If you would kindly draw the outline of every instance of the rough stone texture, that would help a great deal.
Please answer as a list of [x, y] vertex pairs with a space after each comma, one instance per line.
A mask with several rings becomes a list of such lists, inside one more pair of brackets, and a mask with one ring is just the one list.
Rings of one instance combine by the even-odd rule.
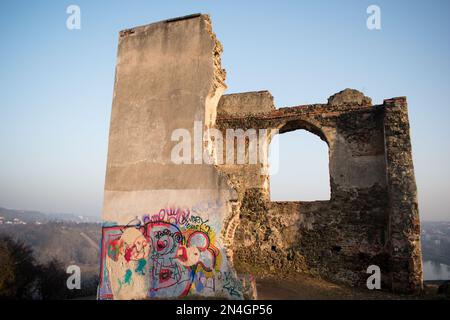
[[422, 265], [420, 241], [420, 224], [418, 208], [417, 192], [412, 159], [410, 135], [406, 98], [402, 97], [384, 101], [385, 108], [384, 129], [385, 137], [386, 159], [390, 214], [389, 219], [389, 239], [391, 243], [392, 275], [393, 290], [398, 291], [404, 290], [404, 284], [408, 284], [407, 290], [416, 291], [420, 289], [422, 280], [421, 275]]
[[[243, 105], [228, 106], [228, 110], [222, 109], [218, 115], [217, 126], [222, 130], [229, 128], [277, 128], [280, 134], [294, 130], [305, 129], [317, 135], [329, 145], [331, 199], [327, 201], [303, 202], [271, 202], [269, 198], [269, 182], [267, 176], [258, 176], [258, 165], [223, 165], [219, 167], [228, 177], [238, 194], [234, 221], [235, 227], [234, 239], [229, 239], [227, 243], [233, 243], [233, 260], [239, 272], [251, 272], [262, 275], [280, 275], [298, 272], [309, 272], [331, 280], [357, 286], [365, 286], [367, 278], [366, 268], [373, 264], [380, 266], [382, 274], [382, 286], [397, 291], [415, 293], [421, 290], [422, 284], [419, 219], [410, 144], [406, 102], [404, 98], [387, 99], [383, 105], [371, 106], [371, 100], [356, 90], [347, 89], [331, 96], [328, 103], [285, 108], [249, 115], [230, 115], [230, 110], [246, 109]], [[230, 100], [226, 94], [222, 100], [240, 103], [235, 94]], [[243, 93], [246, 98], [251, 93]]]
[[[365, 286], [368, 266], [375, 264], [381, 267], [383, 288], [414, 293], [422, 289], [420, 230], [406, 102], [405, 98], [386, 99], [383, 104], [372, 106], [371, 99], [356, 90], [346, 89], [330, 97], [327, 104], [317, 104], [275, 109], [272, 95], [266, 91], [224, 95], [226, 74], [220, 63], [221, 45], [212, 31], [210, 19], [205, 15], [193, 15], [126, 30], [120, 33], [110, 132], [103, 212], [102, 257], [99, 294], [100, 299], [176, 298], [191, 295], [237, 299], [256, 296], [252, 274], [280, 276], [300, 272], [316, 274], [331, 280], [357, 286]], [[213, 134], [203, 135], [209, 128], [225, 135], [228, 129], [278, 129], [279, 134], [304, 129], [316, 134], [329, 146], [330, 201], [300, 202], [270, 202], [270, 186], [266, 163], [271, 136], [258, 140], [256, 147], [263, 149], [258, 162], [250, 162], [250, 148], [255, 147], [248, 136], [230, 138], [244, 139], [246, 163], [226, 162], [231, 153], [233, 160], [238, 147], [220, 149]], [[172, 135], [180, 128], [194, 140], [200, 134], [200, 144], [207, 151], [199, 157], [194, 152], [186, 157], [191, 164], [173, 162], [172, 153], [180, 138]]]
[[229, 94], [225, 95], [220, 99], [218, 107], [217, 112], [223, 115], [244, 116], [274, 111], [275, 109], [272, 95], [267, 91], [260, 91], [258, 92], [251, 92], [235, 94]]
[[344, 106], [348, 105], [367, 106], [371, 106], [372, 102], [370, 98], [365, 96], [360, 92], [354, 89], [348, 88], [344, 90], [329, 97], [328, 101], [328, 105], [333, 106]]

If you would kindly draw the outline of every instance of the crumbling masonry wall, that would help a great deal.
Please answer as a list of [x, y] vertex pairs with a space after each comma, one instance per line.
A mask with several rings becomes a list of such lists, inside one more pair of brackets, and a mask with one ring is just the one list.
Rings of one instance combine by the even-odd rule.
[[[381, 267], [384, 288], [417, 293], [422, 284], [419, 220], [409, 132], [406, 98], [386, 99], [382, 105], [372, 106], [371, 100], [358, 91], [347, 89], [329, 98], [328, 103], [276, 109], [271, 94], [266, 91], [225, 95], [225, 72], [221, 67], [220, 55], [223, 48], [212, 31], [208, 15], [198, 14], [125, 30], [120, 33], [111, 118], [103, 209], [102, 247], [98, 298], [103, 299], [122, 299], [175, 298], [194, 296], [234, 299], [254, 297], [252, 281], [241, 281], [237, 273], [283, 277], [298, 272], [314, 273], [330, 279], [356, 285], [365, 285], [367, 266], [375, 264]], [[270, 181], [264, 164], [271, 139], [269, 135], [260, 141], [262, 162], [241, 164], [218, 161], [231, 150], [220, 150], [211, 136], [202, 134], [210, 129], [225, 132], [231, 129], [278, 129], [280, 134], [294, 130], [305, 129], [319, 136], [329, 145], [331, 197], [329, 201], [305, 202], [271, 202], [269, 196]], [[206, 150], [200, 155], [176, 148], [182, 143]], [[174, 155], [182, 155], [183, 161], [174, 161]]]
[[270, 184], [267, 176], [260, 176], [261, 164], [247, 165], [220, 165], [220, 170], [227, 174], [238, 195], [235, 216], [228, 241], [233, 246], [233, 260], [237, 269], [242, 272], [251, 272], [262, 275], [276, 275], [281, 277], [298, 272], [306, 272], [316, 274], [331, 280], [358, 286], [366, 286], [368, 265], [377, 265], [381, 268], [383, 288], [389, 288], [399, 292], [420, 292], [422, 285], [422, 273], [420, 243], [420, 232], [415, 179], [412, 162], [406, 99], [402, 97], [385, 100], [383, 104], [372, 106], [371, 99], [356, 90], [347, 89], [330, 97], [327, 103], [275, 109], [272, 96], [266, 91], [224, 95], [219, 102], [217, 125], [223, 131], [229, 128], [268, 128], [279, 129], [280, 134], [294, 130], [305, 129], [317, 135], [328, 144], [331, 197], [330, 201], [300, 202], [271, 202], [269, 195]]

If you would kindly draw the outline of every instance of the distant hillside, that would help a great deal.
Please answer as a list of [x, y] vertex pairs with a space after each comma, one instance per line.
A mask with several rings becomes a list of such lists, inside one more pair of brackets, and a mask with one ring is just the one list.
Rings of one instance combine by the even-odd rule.
[[78, 265], [86, 275], [97, 275], [98, 271], [100, 255], [99, 244], [100, 246], [101, 227], [100, 218], [72, 214], [52, 213], [45, 213], [37, 211], [14, 210], [0, 207], [0, 236], [7, 235], [16, 240], [22, 241], [33, 249], [35, 257], [41, 264], [49, 261], [53, 258], [57, 258], [66, 267], [73, 264]]
[[[100, 254], [99, 245], [100, 245], [101, 229], [100, 219], [89, 217], [82, 217], [72, 214], [50, 214], [34, 211], [23, 211], [0, 208], [0, 235], [8, 235], [15, 239], [19, 239], [33, 248], [36, 258], [41, 262], [47, 262], [54, 256], [66, 266], [73, 264], [79, 265], [83, 271], [92, 274], [98, 274]], [[424, 259], [438, 262], [450, 265], [450, 222], [426, 222], [422, 223], [422, 251]]]
[[0, 225], [0, 236], [7, 235], [16, 240], [20, 240], [32, 247], [35, 257], [41, 264], [49, 261], [53, 258], [57, 258], [65, 267], [74, 264], [79, 266], [84, 274], [88, 276], [98, 275], [98, 269], [100, 262], [100, 247], [101, 225], [92, 223], [56, 222], [50, 222], [37, 225], [32, 223], [15, 225], [13, 224], [4, 224]]
[[79, 222], [77, 223], [89, 222], [93, 223], [101, 221], [99, 217], [85, 216], [73, 214], [65, 213], [45, 213], [37, 211], [16, 210], [0, 207], [0, 225], [2, 220], [5, 225], [9, 220], [12, 224], [15, 219], [27, 223], [43, 223], [60, 221], [67, 222]]

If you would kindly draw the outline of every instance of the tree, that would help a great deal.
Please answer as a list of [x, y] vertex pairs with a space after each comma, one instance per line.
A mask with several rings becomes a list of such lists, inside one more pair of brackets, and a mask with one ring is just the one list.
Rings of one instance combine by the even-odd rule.
[[0, 249], [2, 257], [1, 261], [0, 278], [0, 291], [2, 295], [1, 298], [14, 299], [31, 299], [35, 296], [36, 290], [36, 282], [38, 274], [38, 269], [34, 258], [32, 249], [19, 241], [15, 241], [9, 237], [4, 237], [0, 239], [1, 249]]
[[13, 282], [15, 282], [14, 263], [6, 245], [2, 242], [0, 242], [0, 298], [6, 298], [14, 296]]
[[95, 295], [98, 282], [98, 276], [85, 279], [80, 290], [68, 290], [66, 283], [68, 275], [62, 263], [55, 258], [45, 263], [39, 264], [33, 256], [33, 250], [22, 242], [17, 240], [14, 240], [10, 237], [5, 236], [0, 238], [0, 299], [42, 299], [46, 300], [51, 299], [66, 299], [89, 296]]
[[64, 299], [68, 297], [68, 290], [66, 284], [67, 275], [61, 263], [56, 259], [54, 258], [45, 264], [40, 266], [39, 269], [38, 290], [42, 299], [47, 300]]

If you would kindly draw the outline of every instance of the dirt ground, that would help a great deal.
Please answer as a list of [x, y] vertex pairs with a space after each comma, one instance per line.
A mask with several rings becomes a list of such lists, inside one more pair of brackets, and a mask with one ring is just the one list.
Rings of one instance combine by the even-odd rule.
[[331, 283], [321, 279], [307, 275], [300, 274], [295, 277], [287, 279], [266, 278], [260, 279], [256, 279], [257, 295], [257, 300], [376, 300], [383, 299], [381, 300], [418, 299], [445, 299], [445, 297], [437, 294], [439, 282], [425, 282], [423, 295], [417, 296], [397, 295], [381, 290], [371, 290], [357, 289]]
[[[426, 281], [424, 284], [424, 293], [418, 296], [398, 295], [381, 290], [370, 290], [358, 289], [336, 284], [308, 275], [299, 274], [297, 276], [286, 279], [266, 278], [256, 279], [257, 295], [257, 300], [399, 300], [412, 299], [441, 300], [445, 299], [450, 300], [442, 295], [438, 295], [437, 291], [441, 281]], [[96, 296], [92, 296], [76, 299], [79, 300], [95, 300]]]

